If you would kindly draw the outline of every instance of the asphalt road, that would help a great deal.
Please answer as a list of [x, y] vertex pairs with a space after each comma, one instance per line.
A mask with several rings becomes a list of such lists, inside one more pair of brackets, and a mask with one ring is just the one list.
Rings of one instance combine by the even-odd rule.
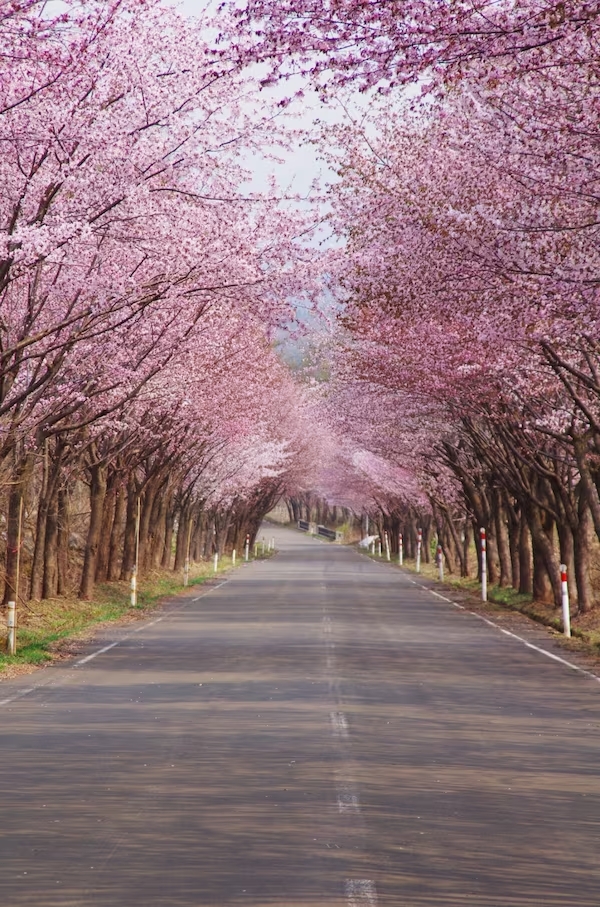
[[526, 907], [597, 907], [600, 903], [600, 682], [546, 657], [412, 583], [410, 577], [336, 546], [311, 540], [291, 531], [272, 530], [281, 553], [270, 561], [246, 565], [197, 601], [198, 589], [157, 622], [111, 631], [118, 644], [82, 663], [69, 662], [0, 686], [0, 903], [5, 907], [327, 907]]

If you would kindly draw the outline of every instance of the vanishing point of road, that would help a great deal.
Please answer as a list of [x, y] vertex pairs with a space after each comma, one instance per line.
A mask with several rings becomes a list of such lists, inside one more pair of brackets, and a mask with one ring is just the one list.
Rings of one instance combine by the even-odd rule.
[[280, 552], [274, 559], [245, 565], [208, 591], [199, 587], [169, 604], [159, 617], [109, 631], [83, 656], [1, 686], [0, 903], [5, 907], [459, 907], [598, 907], [600, 900], [600, 683], [445, 601], [398, 570], [289, 530], [269, 530]]

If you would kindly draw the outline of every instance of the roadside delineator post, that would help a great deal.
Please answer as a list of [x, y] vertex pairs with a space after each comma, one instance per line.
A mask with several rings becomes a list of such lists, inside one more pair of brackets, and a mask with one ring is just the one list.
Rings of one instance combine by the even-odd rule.
[[570, 607], [568, 587], [567, 567], [564, 563], [560, 565], [561, 577], [561, 597], [562, 605], [563, 627], [563, 632], [566, 637], [571, 637], [570, 614]]
[[8, 610], [7, 615], [7, 654], [12, 655], [16, 655], [17, 645], [17, 617], [16, 604], [19, 598], [20, 576], [20, 566], [22, 535], [23, 499], [21, 496], [19, 508], [16, 566], [14, 591], [15, 595], [15, 599], [7, 603]]
[[443, 552], [441, 544], [438, 544], [437, 549], [437, 559], [439, 574], [439, 580], [443, 583], [444, 577]]
[[403, 567], [403, 537], [402, 533], [399, 533], [399, 565]]
[[135, 536], [135, 560], [131, 577], [131, 589], [130, 602], [132, 607], [137, 607], [137, 581], [139, 562], [140, 520], [141, 522], [141, 501], [138, 496], [137, 505], [137, 510]]
[[7, 654], [12, 655], [16, 654], [16, 601], [8, 601], [7, 626]]
[[378, 556], [382, 558], [382, 545], [381, 538], [380, 535], [377, 539], [378, 551]]
[[219, 557], [218, 553], [215, 553], [214, 558], [214, 573], [217, 573], [218, 569], [218, 563]]
[[245, 546], [245, 561], [248, 562], [249, 558], [249, 552], [250, 538], [249, 533], [246, 537]]
[[236, 564], [236, 549], [233, 549], [232, 554], [232, 566], [235, 566]]
[[390, 552], [389, 535], [387, 530], [386, 529], [385, 534], [385, 535], [386, 558], [389, 563], [390, 560]]
[[483, 602], [487, 602], [487, 556], [486, 533], [485, 528], [481, 527], [480, 532], [481, 560], [481, 597]]
[[416, 565], [416, 572], [420, 574], [421, 566], [421, 561], [422, 539], [422, 529], [418, 529], [417, 540]]

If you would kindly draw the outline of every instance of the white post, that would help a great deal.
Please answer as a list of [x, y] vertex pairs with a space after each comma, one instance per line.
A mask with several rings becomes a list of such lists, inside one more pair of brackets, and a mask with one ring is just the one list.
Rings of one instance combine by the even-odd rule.
[[249, 558], [249, 551], [250, 539], [249, 535], [246, 536], [245, 549], [245, 561], [248, 562]]
[[131, 595], [130, 600], [132, 608], [137, 606], [137, 580], [139, 564], [139, 552], [140, 530], [141, 508], [141, 501], [138, 496], [137, 504], [136, 527], [135, 552], [135, 561], [131, 578]]
[[442, 583], [444, 579], [444, 572], [443, 555], [442, 546], [438, 543], [437, 550], [437, 558], [439, 574], [439, 579]]
[[365, 516], [365, 536], [368, 537], [369, 535], [369, 517], [367, 513]]
[[130, 602], [132, 607], [135, 607], [137, 603], [137, 573], [135, 565], [131, 575], [131, 587]]
[[214, 573], [217, 573], [218, 569], [218, 563], [219, 557], [218, 553], [215, 553], [214, 558]]
[[8, 601], [7, 628], [7, 653], [10, 655], [16, 655], [16, 601]]
[[561, 578], [561, 593], [562, 605], [563, 627], [563, 632], [566, 637], [571, 637], [570, 614], [570, 608], [568, 587], [567, 568], [565, 564], [560, 564]]
[[16, 603], [19, 597], [20, 575], [20, 565], [22, 534], [23, 500], [21, 496], [19, 507], [17, 550], [15, 580], [15, 601], [8, 601], [7, 626], [7, 651], [9, 655], [15, 655], [17, 647], [17, 620]]
[[271, 550], [273, 550], [274, 552], [275, 546], [275, 539], [276, 538], [272, 537], [271, 542]]
[[487, 557], [486, 536], [486, 532], [485, 528], [481, 527], [480, 530], [481, 564], [481, 597], [483, 602], [487, 602]]
[[381, 557], [382, 555], [382, 548], [381, 537], [378, 537], [377, 540], [378, 552], [378, 556]]
[[420, 529], [418, 530], [417, 541], [416, 564], [416, 572], [420, 574], [421, 568], [421, 560], [422, 538], [422, 530]]
[[390, 557], [389, 535], [387, 531], [385, 531], [385, 536], [386, 558], [388, 562], [389, 562], [391, 558]]
[[402, 533], [399, 533], [399, 565], [403, 567], [403, 537]]
[[236, 564], [236, 549], [233, 549], [232, 554], [232, 566], [235, 566]]

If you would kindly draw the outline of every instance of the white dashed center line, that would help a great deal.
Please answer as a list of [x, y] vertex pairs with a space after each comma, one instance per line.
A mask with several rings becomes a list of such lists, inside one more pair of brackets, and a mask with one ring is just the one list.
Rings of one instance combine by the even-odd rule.
[[340, 786], [338, 789], [338, 794], [337, 798], [339, 813], [359, 813], [360, 811], [359, 795], [351, 788], [347, 786]]
[[372, 880], [347, 880], [345, 884], [345, 892], [347, 899], [348, 907], [376, 907], [377, 903], [377, 896], [375, 884]]
[[342, 712], [332, 712], [330, 716], [333, 732], [338, 736], [346, 738], [348, 737], [349, 731], [347, 720], [345, 716]]

